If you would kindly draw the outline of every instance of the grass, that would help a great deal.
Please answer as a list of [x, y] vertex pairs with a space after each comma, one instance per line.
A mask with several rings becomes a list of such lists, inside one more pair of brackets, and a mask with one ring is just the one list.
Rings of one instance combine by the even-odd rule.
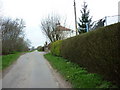
[[0, 56], [0, 71], [2, 68], [2, 56]]
[[11, 65], [14, 61], [18, 59], [22, 52], [18, 52], [14, 54], [11, 54], [0, 56], [0, 70], [2, 70], [6, 68]]
[[117, 86], [113, 86], [111, 83], [104, 80], [102, 78], [100, 75], [91, 73], [88, 73], [86, 69], [78, 66], [78, 65], [71, 62], [61, 57], [54, 56], [50, 53], [49, 53], [45, 55], [44, 55], [47, 60], [51, 63], [52, 67], [56, 69], [63, 75], [65, 79], [71, 83], [73, 88], [110, 88], [110, 87], [114, 88]]

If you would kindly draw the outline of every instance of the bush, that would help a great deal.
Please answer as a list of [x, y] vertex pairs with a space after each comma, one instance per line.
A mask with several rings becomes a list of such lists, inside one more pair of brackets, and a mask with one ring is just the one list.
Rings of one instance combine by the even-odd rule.
[[[59, 55], [59, 54], [65, 58], [79, 64], [81, 66], [87, 68], [88, 71], [95, 73], [101, 74], [105, 79], [109, 80], [118, 85], [119, 85], [120, 81], [120, 23], [116, 23], [118, 24], [111, 25], [106, 27], [100, 28], [97, 30], [86, 33], [70, 38], [63, 41], [62, 42], [62, 46], [60, 42], [57, 42], [53, 43], [52, 52], [55, 55]], [[60, 48], [61, 45], [61, 50]], [[59, 51], [60, 50], [62, 51]]]
[[37, 49], [39, 51], [44, 51], [44, 47], [40, 46], [38, 46]]
[[53, 42], [51, 45], [51, 52], [53, 55], [60, 56], [60, 52], [61, 54], [60, 50], [61, 51], [60, 49], [62, 44], [62, 40], [58, 40], [60, 41]]

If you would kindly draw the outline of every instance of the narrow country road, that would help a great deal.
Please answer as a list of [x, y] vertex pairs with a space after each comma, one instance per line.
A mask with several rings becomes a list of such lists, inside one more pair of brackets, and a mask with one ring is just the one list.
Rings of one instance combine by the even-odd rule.
[[59, 88], [59, 86], [57, 82], [48, 65], [47, 66], [47, 61], [43, 58], [44, 52], [33, 51], [35, 52], [28, 53], [23, 55], [19, 58], [15, 64], [7, 74], [3, 77], [2, 82], [2, 88]]

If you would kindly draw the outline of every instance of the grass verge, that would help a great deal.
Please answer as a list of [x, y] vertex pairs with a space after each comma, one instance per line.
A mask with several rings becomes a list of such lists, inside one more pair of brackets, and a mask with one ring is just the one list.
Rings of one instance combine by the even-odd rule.
[[0, 70], [2, 70], [6, 68], [11, 65], [14, 61], [18, 59], [19, 57], [23, 52], [18, 52], [14, 54], [11, 54], [0, 56]]
[[78, 65], [71, 62], [61, 57], [54, 56], [50, 53], [49, 53], [45, 55], [44, 55], [47, 60], [51, 63], [52, 67], [56, 69], [62, 74], [65, 79], [71, 83], [73, 88], [116, 88], [116, 86], [113, 86], [111, 83], [104, 80], [102, 78], [100, 75], [91, 73], [88, 73], [86, 69], [85, 71], [85, 68], [79, 67]]

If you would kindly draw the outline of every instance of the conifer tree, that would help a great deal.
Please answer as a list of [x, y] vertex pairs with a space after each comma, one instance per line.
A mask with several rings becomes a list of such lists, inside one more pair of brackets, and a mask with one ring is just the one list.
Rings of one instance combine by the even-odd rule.
[[[82, 8], [82, 10], [80, 10], [82, 15], [81, 14], [81, 18], [79, 18], [78, 29], [79, 34], [82, 33], [83, 33], [87, 32], [87, 28], [88, 28], [88, 31], [92, 25], [92, 17], [89, 16], [90, 12], [91, 11], [87, 10], [88, 5], [87, 5], [85, 1]], [[88, 26], [89, 27], [87, 27], [87, 26]]]

